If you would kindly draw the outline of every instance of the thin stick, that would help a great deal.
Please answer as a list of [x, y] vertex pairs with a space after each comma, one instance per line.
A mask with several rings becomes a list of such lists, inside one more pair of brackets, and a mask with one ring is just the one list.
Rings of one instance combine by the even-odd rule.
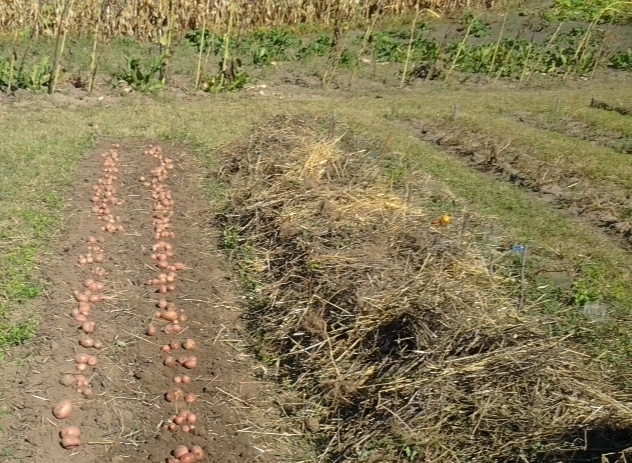
[[448, 82], [451, 75], [457, 63], [461, 53], [470, 34], [472, 26], [473, 26], [474, 22], [478, 19], [478, 15], [473, 17], [472, 21], [469, 24], [467, 28], [464, 36], [458, 47], [453, 60], [449, 69], [444, 79], [444, 82]]
[[224, 81], [227, 69], [227, 62], [230, 56], [229, 47], [230, 35], [232, 28], [233, 18], [233, 14], [234, 8], [230, 8], [229, 13], [229, 21], [227, 30], [225, 34], [223, 59], [221, 69], [220, 83], [219, 87], [221, 91], [222, 87], [223, 89]]
[[7, 93], [11, 92], [14, 70], [15, 63], [17, 58], [16, 45], [18, 33], [17, 30], [14, 33], [13, 46], [12, 55], [11, 53], [11, 58], [7, 88]]
[[421, 13], [421, 10], [417, 9], [416, 13], [411, 25], [409, 41], [407, 51], [402, 77], [400, 84], [400, 88], [404, 88], [403, 87], [405, 83], [411, 56], [412, 51], [412, 47], [414, 39], [414, 32], [416, 25], [418, 19]]
[[506, 10], [503, 19], [499, 33], [495, 49], [492, 58], [488, 71], [488, 78], [492, 74], [493, 70], [496, 60], [500, 45], [504, 32], [508, 15], [508, 10]]
[[97, 66], [96, 57], [97, 59], [97, 50], [99, 33], [100, 23], [100, 16], [99, 19], [96, 23], [94, 33], [94, 38], [91, 56], [90, 73], [88, 88], [88, 92], [92, 93], [96, 76]]
[[446, 44], [452, 30], [453, 25], [451, 24], [446, 32], [442, 41], [437, 51], [436, 56], [425, 77], [424, 81], [430, 80], [432, 75], [433, 74], [440, 56]]
[[[201, 76], [202, 62], [202, 58], [204, 49], [206, 29], [207, 19], [210, 2], [210, 0], [207, 0], [203, 19], [203, 23], [199, 54], [198, 56], [198, 60], [196, 72], [195, 88], [196, 92], [199, 88]], [[209, 45], [212, 46], [212, 43]]]
[[556, 30], [549, 40], [543, 51], [538, 55], [538, 58], [531, 72], [527, 76], [527, 81], [530, 79], [534, 72], [540, 67], [542, 60], [557, 37], [564, 23], [562, 21], [558, 26]]
[[350, 83], [352, 84], [355, 78], [359, 65], [362, 56], [366, 50], [368, 43], [373, 31], [375, 25], [379, 16], [378, 14], [375, 14], [372, 20], [369, 24], [365, 33], [362, 44], [357, 54], [357, 63], [353, 71], [351, 76]]
[[523, 310], [525, 295], [525, 269], [526, 265], [527, 247], [528, 246], [524, 245], [522, 251], [521, 273], [520, 294], [518, 309], [519, 311]]
[[64, 6], [59, 22], [57, 32], [57, 39], [53, 67], [53, 73], [49, 82], [48, 93], [50, 94], [54, 93], [56, 84], [58, 79], [61, 66], [61, 59], [67, 35], [67, 28], [65, 27], [65, 21], [73, 1], [74, 0], [67, 0]]

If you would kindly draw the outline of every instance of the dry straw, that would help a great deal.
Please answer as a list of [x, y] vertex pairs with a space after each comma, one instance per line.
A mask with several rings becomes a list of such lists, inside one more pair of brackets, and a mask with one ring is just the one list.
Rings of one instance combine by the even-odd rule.
[[[222, 150], [218, 178], [229, 186], [230, 202], [221, 216], [222, 224], [239, 235], [241, 244], [233, 250], [253, 295], [249, 313], [250, 326], [261, 355], [273, 366], [268, 372], [293, 392], [292, 407], [283, 407], [288, 419], [286, 431], [307, 420], [323, 446], [318, 461], [421, 461], [436, 462], [533, 461], [534, 449], [553, 448], [593, 430], [607, 427], [624, 428], [632, 425], [631, 397], [617, 391], [597, 364], [581, 354], [577, 346], [549, 335], [550, 320], [520, 315], [506, 295], [507, 280], [488, 271], [487, 257], [474, 242], [475, 229], [432, 228], [432, 218], [393, 190], [382, 172], [393, 161], [370, 144], [362, 151], [351, 137], [336, 140], [324, 135], [310, 118], [278, 117], [258, 127], [251, 136]], [[418, 199], [428, 195], [419, 183], [420, 174], [411, 173], [405, 189]]]
[[[374, 14], [379, 13], [394, 16], [413, 13], [419, 9], [427, 8], [438, 11], [445, 11], [463, 8], [483, 7], [489, 2], [485, 0], [370, 0], [366, 1], [346, 0], [235, 0], [229, 1], [222, 0], [183, 0], [167, 1], [163, 0], [75, 0], [68, 19], [68, 32], [72, 34], [90, 34], [99, 22], [104, 25], [104, 34], [106, 38], [117, 36], [133, 36], [140, 39], [156, 41], [158, 32], [163, 26], [169, 23], [171, 14], [174, 18], [173, 32], [195, 29], [201, 29], [206, 21], [209, 28], [226, 28], [229, 10], [233, 10], [235, 22], [241, 29], [268, 26], [300, 24], [333, 24], [336, 14], [344, 21], [365, 21]], [[55, 36], [54, 26], [61, 12], [61, 0], [15, 0], [0, 2], [0, 31], [10, 32], [30, 28], [35, 35]]]

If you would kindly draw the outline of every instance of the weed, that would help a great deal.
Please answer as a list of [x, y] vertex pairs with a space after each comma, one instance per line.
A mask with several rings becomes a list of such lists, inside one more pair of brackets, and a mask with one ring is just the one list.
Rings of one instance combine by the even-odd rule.
[[599, 18], [598, 23], [623, 23], [629, 20], [632, 16], [632, 6], [628, 3], [609, 0], [555, 0], [549, 14], [559, 20], [584, 21], [591, 21], [595, 18]]
[[287, 61], [291, 58], [289, 50], [292, 48], [298, 48], [301, 44], [301, 40], [293, 36], [286, 32], [281, 32], [275, 29], [256, 31], [253, 35], [251, 49], [252, 62], [256, 66], [270, 65], [274, 61]]
[[332, 40], [331, 36], [322, 34], [318, 36], [315, 40], [306, 45], [302, 47], [297, 51], [296, 56], [298, 60], [303, 60], [312, 57], [322, 57], [327, 55], [332, 46]]
[[36, 322], [32, 320], [9, 326], [8, 325], [0, 324], [0, 346], [5, 347], [13, 347], [21, 345], [32, 337], [36, 328]]
[[36, 93], [46, 86], [47, 86], [51, 78], [52, 72], [52, 67], [50, 66], [48, 56], [43, 56], [40, 61], [32, 66], [29, 71], [25, 71], [22, 67], [16, 69], [12, 67], [12, 63], [6, 60], [0, 59], [0, 89], [6, 92], [10, 92], [19, 89], [26, 89]]
[[469, 27], [470, 35], [477, 38], [481, 38], [489, 35], [490, 31], [490, 25], [474, 15], [473, 13], [466, 13], [461, 19], [460, 23], [464, 27]]
[[[205, 29], [204, 33], [200, 30], [196, 30], [194, 31], [189, 31], [184, 35], [184, 40], [195, 47], [198, 52], [202, 51], [203, 53], [209, 51], [215, 55], [217, 55], [224, 49], [224, 38], [221, 36], [213, 33]], [[229, 42], [234, 43], [232, 39]]]
[[609, 65], [610, 68], [626, 71], [632, 71], [632, 47], [617, 53], [610, 58]]
[[412, 443], [402, 437], [402, 439], [392, 440], [381, 439], [381, 440], [370, 442], [358, 452], [357, 457], [359, 462], [377, 461], [377, 457], [395, 456], [400, 461], [406, 461], [411, 462], [416, 461], [420, 451], [417, 448], [417, 444]]
[[236, 250], [240, 243], [240, 237], [238, 229], [234, 227], [227, 227], [223, 229], [222, 239], [220, 245], [220, 249], [230, 250]]
[[164, 63], [165, 58], [162, 55], [150, 61], [143, 62], [140, 58], [134, 58], [126, 54], [125, 56], [126, 64], [125, 68], [118, 72], [116, 76], [119, 80], [126, 83], [134, 90], [139, 91], [144, 93], [157, 91], [165, 86], [158, 78]]
[[232, 59], [226, 67], [220, 62], [219, 70], [215, 75], [211, 76], [203, 87], [206, 92], [213, 93], [218, 93], [228, 91], [237, 91], [243, 89], [246, 84], [250, 81], [250, 76], [242, 68], [242, 62], [238, 59]]
[[375, 32], [370, 36], [369, 41], [371, 48], [374, 62], [381, 62], [402, 63], [406, 57], [406, 46], [402, 38], [401, 34], [392, 31], [390, 32]]

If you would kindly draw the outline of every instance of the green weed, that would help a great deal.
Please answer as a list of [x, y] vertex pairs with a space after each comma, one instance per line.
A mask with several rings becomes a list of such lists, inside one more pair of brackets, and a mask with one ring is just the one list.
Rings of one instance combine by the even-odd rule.
[[126, 54], [125, 56], [126, 64], [124, 68], [117, 73], [115, 77], [120, 81], [127, 83], [132, 89], [144, 93], [153, 92], [164, 87], [164, 84], [159, 79], [160, 72], [163, 66], [165, 58], [164, 56], [160, 56], [151, 60], [144, 61], [139, 58], [134, 58]]
[[608, 0], [555, 0], [555, 1], [550, 11], [543, 13], [553, 16], [555, 19], [569, 21], [591, 21], [601, 14], [598, 23], [624, 23], [629, 21], [632, 16], [632, 6], [628, 2]]
[[303, 46], [297, 51], [296, 56], [298, 60], [304, 60], [308, 58], [315, 57], [322, 57], [326, 56], [329, 52], [332, 46], [332, 39], [330, 35], [323, 35], [318, 36], [317, 38], [306, 45]]
[[253, 34], [251, 44], [251, 51], [252, 61], [255, 66], [262, 66], [269, 65], [274, 61], [288, 61], [292, 59], [290, 50], [298, 48], [302, 43], [300, 39], [286, 32], [275, 30], [265, 30], [257, 31]]
[[615, 54], [610, 58], [609, 65], [610, 68], [626, 71], [632, 71], [632, 47]]
[[11, 92], [18, 89], [26, 89], [36, 93], [47, 86], [51, 78], [52, 69], [49, 60], [48, 56], [43, 56], [39, 62], [32, 65], [30, 70], [26, 70], [21, 66], [18, 68], [13, 67], [10, 61], [4, 59], [0, 59], [0, 90], [7, 92]]
[[238, 91], [244, 88], [246, 84], [248, 84], [250, 80], [249, 74], [243, 70], [241, 60], [237, 59], [233, 59], [228, 66], [224, 67], [220, 61], [220, 63], [218, 72], [209, 78], [203, 87], [205, 91], [210, 93], [231, 92]]

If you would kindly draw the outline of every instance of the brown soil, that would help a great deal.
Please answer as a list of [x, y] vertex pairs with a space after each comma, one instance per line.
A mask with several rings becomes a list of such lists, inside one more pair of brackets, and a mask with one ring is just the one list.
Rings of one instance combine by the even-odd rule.
[[[103, 159], [99, 154], [109, 149], [104, 145], [89, 155], [77, 172], [76, 189], [68, 200], [66, 225], [53, 255], [43, 268], [49, 290], [40, 310], [44, 318], [34, 343], [15, 352], [2, 366], [4, 409], [8, 414], [2, 425], [8, 439], [0, 444], [4, 452], [0, 461], [58, 462], [65, 461], [164, 462], [177, 445], [201, 445], [207, 454], [205, 461], [222, 462], [266, 461], [265, 443], [257, 442], [251, 433], [241, 432], [255, 420], [262, 391], [251, 374], [252, 368], [240, 342], [240, 316], [229, 275], [223, 268], [215, 247], [215, 238], [208, 226], [208, 204], [196, 180], [196, 161], [186, 149], [174, 147], [165, 148], [165, 155], [175, 159], [175, 166], [166, 182], [175, 200], [172, 244], [176, 260], [185, 263], [187, 268], [178, 276], [175, 292], [164, 297], [186, 311], [189, 320], [181, 324], [185, 330], [178, 336], [160, 333], [152, 338], [145, 334], [149, 323], [164, 327], [165, 321], [154, 320], [157, 300], [163, 297], [144, 283], [160, 273], [149, 256], [155, 242], [152, 221], [151, 187], [143, 186], [138, 180], [141, 175], [149, 178], [158, 161], [142, 154], [151, 142], [122, 143], [117, 189], [124, 204], [112, 208], [126, 229], [123, 233], [109, 234], [100, 231], [101, 224], [90, 211], [91, 187], [101, 175]], [[77, 304], [72, 295], [74, 290], [83, 290], [83, 284], [96, 264], [81, 267], [77, 263], [78, 256], [87, 252], [86, 240], [90, 234], [102, 240], [105, 253], [105, 301], [94, 306], [91, 317], [96, 323], [95, 339], [102, 340], [105, 346], [101, 351], [83, 348], [78, 343], [81, 332], [69, 314]], [[185, 392], [196, 393], [199, 399], [188, 408], [198, 415], [195, 431], [189, 433], [166, 431], [161, 428], [173, 414], [187, 408], [183, 402], [173, 405], [166, 401], [165, 393], [174, 386], [173, 375], [186, 373], [194, 379], [190, 385], [181, 385]], [[189, 336], [197, 341], [198, 368], [188, 371], [179, 366], [174, 370], [164, 366], [160, 346], [175, 340], [182, 341]], [[73, 358], [80, 351], [98, 355], [98, 365], [87, 371], [94, 395], [90, 400], [60, 383], [63, 373], [77, 373]], [[74, 451], [61, 448], [59, 432], [66, 425], [80, 426], [83, 445]], [[57, 420], [52, 413], [53, 406], [64, 398], [74, 403], [74, 413], [67, 420]], [[180, 348], [174, 356], [184, 355]]]
[[476, 169], [498, 177], [532, 192], [541, 200], [584, 220], [602, 232], [615, 239], [622, 246], [632, 249], [632, 225], [627, 218], [632, 206], [630, 194], [614, 182], [607, 179], [598, 181], [587, 177], [567, 166], [548, 163], [538, 158], [536, 153], [511, 145], [511, 141], [492, 138], [484, 134], [478, 133], [461, 126], [456, 122], [439, 122], [409, 121], [408, 125], [420, 139], [436, 144], [443, 150]]

